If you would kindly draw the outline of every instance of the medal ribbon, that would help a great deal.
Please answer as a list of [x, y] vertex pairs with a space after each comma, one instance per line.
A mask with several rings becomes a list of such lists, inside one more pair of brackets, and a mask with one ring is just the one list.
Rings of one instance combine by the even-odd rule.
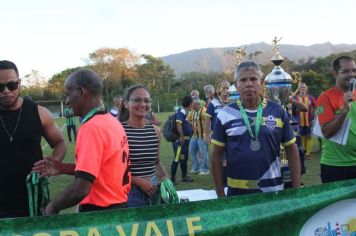
[[262, 123], [262, 112], [263, 110], [261, 102], [260, 102], [258, 106], [256, 119], [255, 126], [255, 137], [252, 131], [251, 124], [249, 121], [248, 117], [245, 110], [241, 104], [241, 103], [238, 99], [237, 105], [239, 106], [242, 116], [243, 119], [249, 134], [252, 139], [253, 140], [257, 140], [258, 135], [259, 133], [260, 127]]
[[101, 108], [96, 107], [92, 109], [86, 114], [81, 123], [82, 124], [84, 123], [92, 117], [99, 111], [101, 111]]

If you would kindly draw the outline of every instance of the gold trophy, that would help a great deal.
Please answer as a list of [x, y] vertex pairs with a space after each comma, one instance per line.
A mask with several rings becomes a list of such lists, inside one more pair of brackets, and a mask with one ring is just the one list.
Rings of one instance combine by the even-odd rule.
[[246, 47], [242, 48], [240, 46], [236, 51], [236, 66], [238, 66], [242, 61], [244, 55], [245, 57], [246, 53], [245, 54]]
[[[236, 69], [241, 62], [242, 62], [243, 58], [246, 54], [245, 49], [246, 51], [246, 47], [242, 48], [243, 47], [238, 47], [236, 51], [235, 52], [235, 57]], [[240, 97], [240, 96], [236, 89], [236, 85], [237, 84], [233, 83], [232, 84], [229, 88], [228, 93], [229, 91], [229, 101], [232, 102], [236, 102]]]
[[[286, 72], [282, 69], [281, 65], [284, 60], [280, 53], [279, 48], [279, 42], [281, 41], [282, 37], [279, 38], [275, 37], [272, 42], [272, 48], [274, 55], [271, 60], [274, 65], [275, 65], [271, 73], [266, 76], [265, 81], [265, 86], [266, 92], [265, 97], [270, 100], [275, 102], [287, 109], [290, 102], [291, 97], [298, 92], [301, 82], [301, 76], [299, 72], [293, 72], [294, 79]], [[291, 179], [286, 156], [283, 146], [281, 146], [280, 157], [282, 169], [281, 168], [283, 181], [286, 185], [291, 185]], [[300, 82], [297, 90], [292, 93], [292, 84]]]
[[279, 39], [275, 37], [272, 42], [274, 55], [271, 60], [274, 65], [275, 65], [271, 73], [267, 75], [265, 79], [266, 95], [267, 99], [275, 102], [285, 107], [289, 102], [290, 95], [292, 90], [292, 83], [295, 83], [295, 81], [288, 73], [284, 71], [281, 65], [284, 60], [280, 53], [278, 44], [282, 38], [281, 36]]

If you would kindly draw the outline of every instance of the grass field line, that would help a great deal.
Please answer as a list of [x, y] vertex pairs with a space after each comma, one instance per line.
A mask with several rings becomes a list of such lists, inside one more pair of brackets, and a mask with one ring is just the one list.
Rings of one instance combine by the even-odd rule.
[[[43, 146], [42, 144], [42, 148], [41, 146], [43, 152], [44, 151], [49, 147], [49, 144], [46, 142]], [[60, 129], [63, 134], [63, 131], [66, 126], [66, 124], [63, 124]]]

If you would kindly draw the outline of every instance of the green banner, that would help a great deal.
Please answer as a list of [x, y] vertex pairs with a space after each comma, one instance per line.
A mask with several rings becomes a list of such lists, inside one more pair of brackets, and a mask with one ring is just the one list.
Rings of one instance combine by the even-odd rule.
[[149, 207], [97, 212], [40, 217], [9, 219], [0, 220], [0, 235], [63, 236], [76, 236], [80, 235], [97, 236], [118, 235], [122, 236], [149, 235], [175, 236], [182, 235], [295, 235], [335, 235], [356, 236], [356, 180], [352, 180], [296, 189], [292, 189], [274, 193], [257, 194], [213, 200], [175, 204], [168, 206], [164, 205]]

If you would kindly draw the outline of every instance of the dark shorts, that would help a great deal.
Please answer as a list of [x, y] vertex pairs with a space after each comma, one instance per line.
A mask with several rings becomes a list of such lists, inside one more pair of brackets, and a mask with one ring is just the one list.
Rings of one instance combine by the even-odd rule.
[[312, 134], [312, 130], [311, 127], [307, 126], [300, 126], [299, 129], [299, 134], [305, 136], [310, 136]]
[[126, 203], [113, 204], [109, 206], [106, 207], [102, 207], [89, 204], [84, 204], [79, 206], [79, 212], [87, 212], [94, 211], [111, 210], [116, 209], [127, 208], [127, 203], [125, 202]]
[[321, 164], [321, 177], [322, 183], [326, 183], [344, 180], [356, 178], [356, 166], [331, 166], [329, 165]]
[[11, 218], [24, 217], [28, 217], [29, 215], [29, 213], [27, 209], [15, 209], [11, 210], [0, 210], [0, 219], [3, 218]]

